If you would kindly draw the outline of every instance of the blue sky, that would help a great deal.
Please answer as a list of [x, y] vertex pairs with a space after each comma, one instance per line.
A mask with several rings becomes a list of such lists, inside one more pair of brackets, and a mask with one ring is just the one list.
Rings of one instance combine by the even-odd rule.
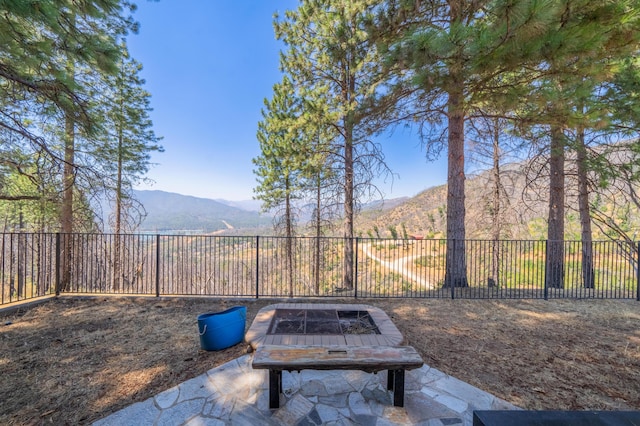
[[[251, 200], [256, 182], [251, 159], [260, 154], [256, 134], [263, 99], [271, 96], [273, 85], [281, 79], [278, 63], [282, 44], [275, 39], [272, 26], [273, 14], [297, 7], [297, 0], [162, 0], [158, 2], [140, 1], [135, 17], [142, 25], [139, 34], [128, 36], [129, 51], [144, 67], [142, 75], [146, 80], [146, 88], [152, 95], [152, 117], [156, 134], [163, 137], [165, 152], [152, 155], [152, 162], [156, 164], [147, 176], [154, 181], [154, 185], [141, 185], [137, 189], [155, 189], [207, 198], [234, 200]], [[422, 190], [446, 182], [446, 159], [431, 164], [427, 162], [418, 137], [407, 130], [397, 129], [391, 136], [379, 138], [388, 164], [398, 176], [393, 182], [377, 182], [387, 198], [415, 195]]]

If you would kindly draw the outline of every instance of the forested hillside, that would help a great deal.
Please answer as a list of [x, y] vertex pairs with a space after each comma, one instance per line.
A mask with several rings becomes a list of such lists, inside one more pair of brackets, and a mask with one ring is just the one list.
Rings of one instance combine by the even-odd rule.
[[[547, 239], [548, 187], [548, 176], [535, 178], [535, 163], [510, 163], [501, 168], [501, 183], [499, 229], [501, 239], [542, 240]], [[362, 237], [373, 237], [392, 238], [395, 231], [399, 237], [408, 236], [421, 236], [425, 238], [446, 238], [446, 184], [428, 189], [388, 210], [371, 209], [364, 211], [358, 216], [357, 225], [358, 235]], [[592, 220], [595, 226], [592, 237], [597, 240], [616, 239], [634, 240], [640, 237], [640, 205], [636, 196], [637, 186], [624, 179], [611, 179], [603, 189], [593, 183], [594, 190], [591, 194]], [[466, 227], [469, 239], [491, 239], [493, 234], [493, 203], [492, 199], [493, 175], [490, 169], [468, 176], [466, 183]], [[575, 189], [566, 194], [566, 218], [564, 239], [576, 241], [581, 240], [578, 195]], [[569, 189], [575, 185], [575, 158], [568, 157], [566, 184]], [[622, 149], [617, 153], [623, 163], [627, 158]], [[635, 141], [626, 141], [619, 146], [635, 146]], [[615, 164], [613, 155], [610, 160]]]
[[262, 215], [254, 211], [249, 211], [227, 205], [215, 200], [182, 195], [163, 191], [135, 191], [136, 198], [144, 205], [147, 215], [140, 227], [141, 231], [163, 232], [174, 231], [193, 231], [207, 233], [224, 230], [234, 230], [241, 233], [248, 228], [267, 227], [271, 225], [271, 217], [267, 215]]
[[[425, 190], [401, 204], [386, 211], [370, 211], [360, 215], [357, 222], [359, 236], [390, 238], [395, 231], [399, 237], [404, 237], [405, 230], [408, 237], [420, 236], [424, 238], [446, 238], [446, 213], [447, 185], [440, 185]], [[504, 238], [515, 239], [539, 239], [544, 236], [535, 231], [540, 221], [544, 221], [547, 205], [541, 201], [525, 203], [522, 196], [524, 189], [525, 176], [522, 171], [510, 170], [507, 174], [510, 183], [503, 196], [503, 202], [509, 206], [502, 220]], [[491, 234], [490, 171], [484, 171], [468, 178], [466, 184], [466, 227], [469, 238], [487, 239]]]

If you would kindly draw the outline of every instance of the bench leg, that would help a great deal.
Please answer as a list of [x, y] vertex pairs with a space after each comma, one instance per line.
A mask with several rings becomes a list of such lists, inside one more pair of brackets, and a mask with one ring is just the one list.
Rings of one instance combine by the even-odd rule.
[[400, 369], [393, 371], [393, 402], [394, 406], [400, 407], [404, 407], [404, 385], [405, 369]]
[[393, 391], [394, 379], [394, 374], [395, 370], [391, 370], [391, 369], [387, 371], [387, 390], [389, 391]]
[[280, 395], [282, 388], [282, 371], [278, 370], [269, 370], [269, 408], [279, 408], [279, 401]]

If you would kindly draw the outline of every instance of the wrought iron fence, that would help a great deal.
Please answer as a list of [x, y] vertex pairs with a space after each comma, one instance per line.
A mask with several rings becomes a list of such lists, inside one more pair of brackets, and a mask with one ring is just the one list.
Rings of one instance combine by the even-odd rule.
[[[549, 285], [546, 268], [547, 241], [467, 240], [465, 244], [467, 287], [445, 287], [445, 263], [447, 240], [404, 240], [320, 237], [236, 237], [193, 235], [34, 234], [22, 233], [1, 233], [0, 286], [0, 305], [53, 294], [200, 295], [238, 297], [337, 297], [492, 298], [617, 298], [640, 300], [639, 274], [640, 244], [617, 241], [601, 241], [586, 245], [578, 241], [562, 242], [563, 259], [560, 284]], [[354, 253], [354, 280], [351, 286], [344, 285], [344, 252], [349, 247]]]

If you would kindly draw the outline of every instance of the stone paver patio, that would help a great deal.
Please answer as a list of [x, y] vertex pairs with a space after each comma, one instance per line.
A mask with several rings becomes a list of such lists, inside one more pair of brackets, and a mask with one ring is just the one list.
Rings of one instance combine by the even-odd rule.
[[393, 407], [390, 394], [386, 390], [386, 372], [371, 374], [358, 371], [308, 371], [283, 373], [283, 394], [280, 408], [271, 410], [268, 401], [268, 372], [264, 370], [253, 370], [251, 366], [252, 355], [245, 355], [144, 401], [130, 406], [94, 423], [95, 426], [148, 425], [194, 426], [221, 425], [414, 425], [436, 426], [447, 425], [472, 426], [472, 410], [504, 409], [518, 408], [492, 395], [426, 365], [419, 369], [408, 371], [406, 375], [404, 407]]

